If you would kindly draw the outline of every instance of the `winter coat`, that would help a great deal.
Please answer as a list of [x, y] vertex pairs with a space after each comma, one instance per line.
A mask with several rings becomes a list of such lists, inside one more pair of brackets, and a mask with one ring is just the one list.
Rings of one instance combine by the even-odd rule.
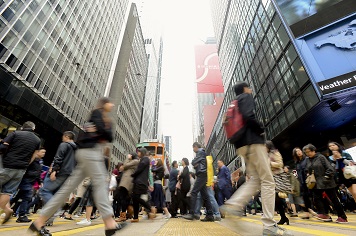
[[283, 159], [279, 151], [275, 150], [271, 150], [268, 154], [270, 161], [271, 169], [273, 173], [273, 175], [282, 173], [284, 171], [283, 168], [284, 164], [283, 163]]
[[8, 135], [3, 141], [5, 143], [9, 143], [9, 145], [1, 144], [0, 147], [1, 151], [5, 151], [6, 153], [2, 159], [4, 168], [17, 169], [27, 169], [34, 152], [37, 150], [39, 150], [41, 141], [34, 133], [32, 129], [24, 129], [20, 131], [15, 131]]
[[164, 167], [162, 166], [158, 167], [154, 166], [152, 167], [153, 179], [155, 181], [162, 181], [162, 180], [164, 176]]
[[133, 177], [131, 176], [135, 171], [139, 163], [139, 160], [137, 159], [131, 160], [127, 159], [124, 161], [123, 168], [124, 166], [124, 171], [121, 177], [120, 184], [119, 182], [119, 187], [123, 187], [127, 189], [129, 193], [131, 193], [133, 188]]
[[131, 175], [134, 179], [133, 181], [134, 185], [133, 192], [135, 194], [147, 194], [148, 189], [150, 165], [150, 161], [148, 157], [145, 156], [140, 159], [139, 163], [135, 172]]
[[189, 192], [190, 188], [190, 176], [189, 169], [186, 165], [183, 170], [180, 176], [179, 175], [179, 179], [181, 182], [181, 191], [183, 192], [187, 192], [185, 193]]
[[178, 179], [177, 181], [178, 172], [177, 168], [172, 167], [171, 172], [170, 170], [169, 183], [169, 190], [172, 192], [174, 192], [176, 188], [176, 186]]
[[301, 185], [304, 185], [307, 177], [306, 174], [306, 169], [307, 159], [309, 158], [303, 157], [303, 159], [297, 162], [296, 163], [296, 168], [298, 176], [298, 179]]
[[316, 180], [316, 184], [315, 188], [318, 189], [331, 189], [336, 187], [336, 182], [335, 184], [334, 176], [335, 172], [334, 169], [326, 157], [319, 153], [316, 153], [314, 157], [312, 158], [308, 157], [310, 158], [307, 159], [306, 170], [308, 174], [311, 174], [314, 169], [314, 173]]
[[43, 182], [42, 181], [41, 176], [42, 171], [42, 167], [40, 163], [40, 159], [35, 159], [28, 167], [23, 177], [23, 181], [25, 179], [29, 182], [33, 184], [37, 181], [39, 183]]
[[77, 145], [73, 142], [62, 142], [59, 146], [53, 161], [52, 167], [52, 171], [56, 171], [56, 176], [70, 175], [74, 169], [76, 165], [75, 154], [75, 150], [77, 149]]
[[236, 100], [238, 100], [238, 104], [239, 110], [245, 122], [245, 126], [243, 128], [244, 130], [241, 138], [234, 143], [234, 145], [236, 149], [247, 145], [258, 144], [264, 144], [264, 138], [262, 134], [264, 131], [263, 129], [257, 120], [255, 114], [254, 110], [255, 108], [255, 104], [253, 98], [251, 94], [244, 93], [237, 96]]
[[206, 175], [207, 173], [207, 165], [206, 154], [204, 149], [200, 148], [196, 154], [196, 157], [192, 160], [192, 164], [196, 172], [196, 176], [202, 175]]

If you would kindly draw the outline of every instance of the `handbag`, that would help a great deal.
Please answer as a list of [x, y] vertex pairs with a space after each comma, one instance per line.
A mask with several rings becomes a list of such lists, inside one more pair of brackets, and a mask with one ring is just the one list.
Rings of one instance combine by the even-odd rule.
[[313, 169], [312, 174], [309, 175], [306, 179], [306, 184], [308, 188], [309, 189], [313, 189], [315, 187], [316, 183], [316, 179], [314, 174], [314, 170]]
[[244, 132], [245, 122], [241, 113], [238, 106], [238, 100], [233, 100], [229, 106], [225, 114], [224, 113], [223, 125], [225, 130], [226, 136], [230, 143], [234, 143], [241, 138]]
[[345, 166], [343, 172], [345, 178], [348, 179], [356, 179], [356, 166]]
[[292, 186], [290, 180], [289, 174], [285, 172], [281, 172], [283, 173], [275, 174], [273, 175], [275, 182], [275, 186], [276, 192], [287, 193], [291, 193], [292, 191]]

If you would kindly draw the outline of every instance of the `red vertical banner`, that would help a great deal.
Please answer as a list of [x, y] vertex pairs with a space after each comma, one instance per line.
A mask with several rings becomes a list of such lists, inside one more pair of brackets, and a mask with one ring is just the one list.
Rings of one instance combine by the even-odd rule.
[[222, 81], [222, 76], [220, 70], [219, 61], [217, 51], [216, 44], [206, 44], [200, 45], [195, 46], [195, 51], [196, 73], [196, 77], [197, 89], [198, 93], [223, 93], [224, 89]]

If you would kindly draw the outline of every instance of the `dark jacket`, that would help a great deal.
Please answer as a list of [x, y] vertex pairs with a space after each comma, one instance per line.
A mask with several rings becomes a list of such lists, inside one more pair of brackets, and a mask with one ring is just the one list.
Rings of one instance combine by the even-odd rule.
[[255, 108], [255, 104], [253, 98], [251, 94], [244, 93], [237, 96], [239, 110], [245, 122], [245, 127], [243, 127], [244, 131], [243, 130], [242, 138], [238, 140], [234, 143], [235, 148], [239, 148], [247, 145], [256, 144], [264, 144], [264, 138], [262, 134], [264, 131], [263, 129], [257, 120], [255, 114], [254, 110]]
[[221, 167], [218, 173], [218, 177], [217, 175], [218, 181], [218, 185], [219, 189], [230, 188], [232, 187], [231, 178], [230, 170], [225, 166], [225, 165]]
[[334, 178], [334, 173], [335, 173], [334, 169], [330, 163], [326, 158], [326, 157], [319, 153], [316, 153], [314, 157], [313, 158], [309, 158], [307, 159], [306, 170], [310, 175], [314, 169], [314, 173], [316, 180], [316, 189], [331, 189], [336, 187], [336, 184]]
[[154, 181], [158, 180], [162, 180], [164, 176], [164, 167], [162, 166], [159, 167], [153, 166], [152, 170], [151, 170], [153, 174], [153, 179]]
[[296, 163], [296, 168], [298, 176], [298, 179], [301, 185], [304, 185], [307, 177], [306, 174], [306, 169], [307, 159], [309, 158], [303, 157], [303, 159], [297, 162]]
[[56, 154], [54, 158], [52, 167], [52, 171], [56, 171], [56, 176], [70, 175], [75, 167], [76, 166], [75, 153], [76, 148], [77, 150], [77, 145], [73, 142], [62, 142], [59, 146], [57, 150]]
[[32, 157], [34, 152], [40, 148], [40, 140], [34, 133], [31, 129], [24, 129], [20, 131], [15, 131], [8, 135], [3, 141], [5, 143], [9, 143], [9, 147], [8, 145], [1, 144], [0, 149], [4, 150], [7, 149], [5, 156], [3, 158], [3, 164], [4, 168], [19, 169], [26, 169], [29, 165], [29, 163]]
[[176, 188], [176, 183], [177, 185], [178, 179], [177, 181], [178, 172], [177, 168], [172, 167], [171, 172], [170, 170], [169, 181], [169, 190], [172, 192], [174, 192]]
[[179, 177], [179, 179], [181, 182], [181, 191], [187, 193], [189, 192], [191, 186], [190, 179], [190, 175], [188, 166], [185, 166], [182, 172]]
[[42, 181], [41, 176], [42, 171], [42, 167], [40, 163], [40, 159], [35, 159], [28, 167], [23, 177], [23, 180], [27, 179], [26, 180], [29, 182], [33, 184], [37, 181], [39, 183], [43, 182]]
[[202, 175], [206, 175], [207, 171], [207, 165], [206, 154], [204, 149], [200, 148], [196, 154], [196, 157], [192, 160], [192, 164], [195, 169], [196, 173], [196, 176]]
[[146, 194], [148, 190], [148, 180], [150, 168], [150, 162], [148, 157], [144, 157], [142, 158], [141, 158], [136, 170], [131, 176], [134, 178], [133, 182], [134, 184], [133, 193], [138, 194]]
[[78, 141], [77, 142], [79, 146], [79, 148], [91, 148], [95, 146], [98, 142], [103, 141], [111, 142], [113, 139], [112, 129], [112, 125], [105, 125], [101, 109], [96, 109], [92, 111], [90, 118], [88, 121], [94, 124], [97, 130], [95, 133], [90, 133], [82, 131], [80, 133], [78, 137]]

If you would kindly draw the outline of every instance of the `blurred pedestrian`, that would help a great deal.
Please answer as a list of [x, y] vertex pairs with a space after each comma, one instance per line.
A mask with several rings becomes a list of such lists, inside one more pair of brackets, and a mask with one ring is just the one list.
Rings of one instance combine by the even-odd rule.
[[242, 215], [246, 204], [257, 191], [261, 189], [261, 194], [263, 213], [262, 220], [263, 226], [264, 224], [263, 234], [270, 235], [290, 235], [290, 233], [277, 225], [273, 218], [274, 217], [275, 199], [275, 185], [266, 149], [264, 145], [264, 131], [257, 119], [254, 111], [255, 105], [252, 94], [252, 90], [246, 82], [240, 81], [233, 87], [238, 103], [239, 112], [241, 113], [244, 123], [244, 127], [242, 127], [240, 137], [233, 141], [234, 145], [237, 150], [237, 154], [245, 158], [247, 168], [247, 172], [251, 177], [251, 179], [239, 188], [229, 200], [225, 202], [227, 207], [223, 207], [224, 210], [230, 210], [228, 206], [233, 207], [238, 215]]
[[224, 204], [225, 199], [227, 200], [231, 197], [232, 193], [231, 174], [229, 169], [225, 166], [223, 161], [222, 160], [218, 160], [217, 163], [219, 170], [217, 178], [217, 187], [219, 188], [218, 195], [218, 205], [221, 206]]
[[86, 132], [78, 139], [79, 149], [76, 153], [76, 158], [78, 163], [72, 174], [64, 184], [43, 208], [40, 217], [31, 225], [29, 229], [41, 236], [51, 236], [48, 230], [44, 228], [46, 220], [50, 218], [79, 184], [86, 176], [91, 177], [93, 187], [94, 201], [99, 210], [105, 225], [105, 235], [108, 236], [114, 235], [116, 231], [121, 229], [124, 225], [117, 225], [113, 218], [113, 211], [112, 207], [109, 203], [108, 194], [107, 175], [107, 171], [102, 153], [103, 145], [112, 141], [112, 123], [109, 114], [114, 105], [108, 98], [101, 98], [98, 102], [97, 108], [92, 111], [89, 120], [91, 125], [86, 126]]
[[3, 142], [0, 146], [0, 152], [3, 156], [2, 158], [3, 166], [0, 170], [0, 208], [4, 210], [5, 216], [2, 224], [5, 224], [11, 218], [13, 211], [9, 206], [10, 196], [16, 192], [26, 170], [30, 163], [31, 159], [35, 153], [35, 151], [40, 149], [41, 140], [34, 134], [35, 125], [32, 121], [28, 121], [23, 124], [21, 131], [15, 131], [11, 133], [5, 138], [1, 141]]

